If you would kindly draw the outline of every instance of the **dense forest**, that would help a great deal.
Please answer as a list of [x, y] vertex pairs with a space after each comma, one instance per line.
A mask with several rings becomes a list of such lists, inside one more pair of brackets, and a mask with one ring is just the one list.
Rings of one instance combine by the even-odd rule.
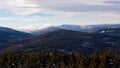
[[71, 52], [72, 53], [67, 53], [57, 52], [56, 50], [53, 52], [46, 53], [46, 52], [41, 51], [38, 53], [33, 52], [29, 53], [27, 52], [16, 53], [13, 51], [12, 50], [8, 52], [4, 51], [0, 54], [0, 68], [120, 68], [120, 56], [119, 56], [112, 51], [113, 50], [108, 49], [108, 50], [100, 54], [97, 53], [97, 49], [93, 54], [89, 55], [85, 55], [81, 53], [76, 54]]

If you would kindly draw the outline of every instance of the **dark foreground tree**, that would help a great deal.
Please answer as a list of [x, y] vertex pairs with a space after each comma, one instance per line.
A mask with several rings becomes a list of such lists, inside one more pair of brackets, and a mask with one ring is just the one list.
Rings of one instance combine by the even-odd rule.
[[106, 51], [100, 54], [98, 54], [96, 50], [93, 54], [89, 55], [84, 55], [80, 53], [74, 54], [76, 53], [65, 53], [57, 52], [56, 50], [53, 52], [48, 53], [44, 52], [34, 53], [35, 52], [29, 53], [14, 53], [14, 51], [6, 52], [2, 52], [0, 55], [0, 68], [120, 68], [120, 56], [119, 56], [109, 49], [109, 50]]

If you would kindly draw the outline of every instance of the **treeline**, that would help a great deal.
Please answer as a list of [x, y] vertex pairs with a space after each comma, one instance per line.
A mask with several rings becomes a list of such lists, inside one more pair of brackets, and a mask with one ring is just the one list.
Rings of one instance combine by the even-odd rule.
[[80, 53], [76, 54], [72, 53], [62, 53], [55, 51], [51, 53], [47, 53], [43, 52], [35, 53], [34, 52], [28, 53], [22, 52], [24, 53], [14, 53], [13, 51], [7, 52], [2, 52], [0, 55], [0, 68], [120, 68], [120, 56], [116, 55], [113, 51], [109, 50], [107, 51], [106, 51], [100, 54], [97, 53], [97, 51], [95, 52], [91, 55], [84, 55]]

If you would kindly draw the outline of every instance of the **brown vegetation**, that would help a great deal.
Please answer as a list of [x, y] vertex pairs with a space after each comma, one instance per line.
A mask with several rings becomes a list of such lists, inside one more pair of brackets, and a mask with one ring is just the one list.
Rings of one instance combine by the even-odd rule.
[[101, 54], [98, 54], [97, 51], [95, 52], [91, 55], [84, 55], [80, 53], [76, 54], [72, 53], [60, 53], [59, 51], [59, 53], [55, 51], [51, 53], [40, 52], [38, 53], [31, 52], [31, 53], [15, 53], [13, 51], [7, 52], [2, 52], [0, 55], [0, 68], [120, 68], [120, 56], [116, 55], [115, 53], [110, 50], [107, 51]]

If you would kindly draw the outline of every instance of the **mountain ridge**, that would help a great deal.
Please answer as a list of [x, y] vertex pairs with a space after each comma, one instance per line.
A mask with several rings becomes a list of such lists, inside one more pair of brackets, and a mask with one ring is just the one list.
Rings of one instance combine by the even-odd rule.
[[98, 49], [99, 52], [106, 50], [104, 49], [110, 48], [116, 52], [120, 54], [119, 52], [120, 50], [119, 42], [120, 40], [120, 36], [109, 35], [98, 33], [88, 33], [76, 31], [70, 30], [61, 29], [59, 30], [58, 30], [47, 33], [37, 36], [27, 39], [25, 39], [20, 41], [7, 43], [6, 45], [10, 48], [12, 48], [19, 51], [37, 51], [42, 50], [47, 51], [51, 51], [55, 49], [60, 50], [64, 50], [69, 52], [70, 51], [75, 50], [75, 52], [83, 52], [92, 53], [94, 50]]
[[[63, 25], [57, 25], [57, 26], [53, 26], [51, 25], [51, 26], [49, 25], [49, 26], [46, 26], [42, 28], [42, 26], [39, 26], [37, 25], [37, 29], [36, 26], [33, 26], [34, 28], [31, 28], [28, 30], [25, 31], [25, 29], [22, 31], [27, 32], [33, 34], [34, 35], [44, 34], [45, 33], [53, 31], [57, 29], [58, 30], [58, 29], [67, 29], [68, 30], [80, 31], [80, 32], [94, 32], [94, 31], [97, 31], [97, 30], [104, 29], [104, 28], [120, 28], [120, 24], [100, 24], [100, 25], [71, 25], [71, 24], [63, 24]], [[26, 27], [28, 29], [27, 26]], [[44, 25], [43, 25], [44, 26]], [[28, 27], [29, 27], [29, 26]], [[34, 28], [35, 28], [35, 29]], [[33, 30], [32, 30], [33, 29]], [[30, 31], [29, 31], [30, 30]]]

